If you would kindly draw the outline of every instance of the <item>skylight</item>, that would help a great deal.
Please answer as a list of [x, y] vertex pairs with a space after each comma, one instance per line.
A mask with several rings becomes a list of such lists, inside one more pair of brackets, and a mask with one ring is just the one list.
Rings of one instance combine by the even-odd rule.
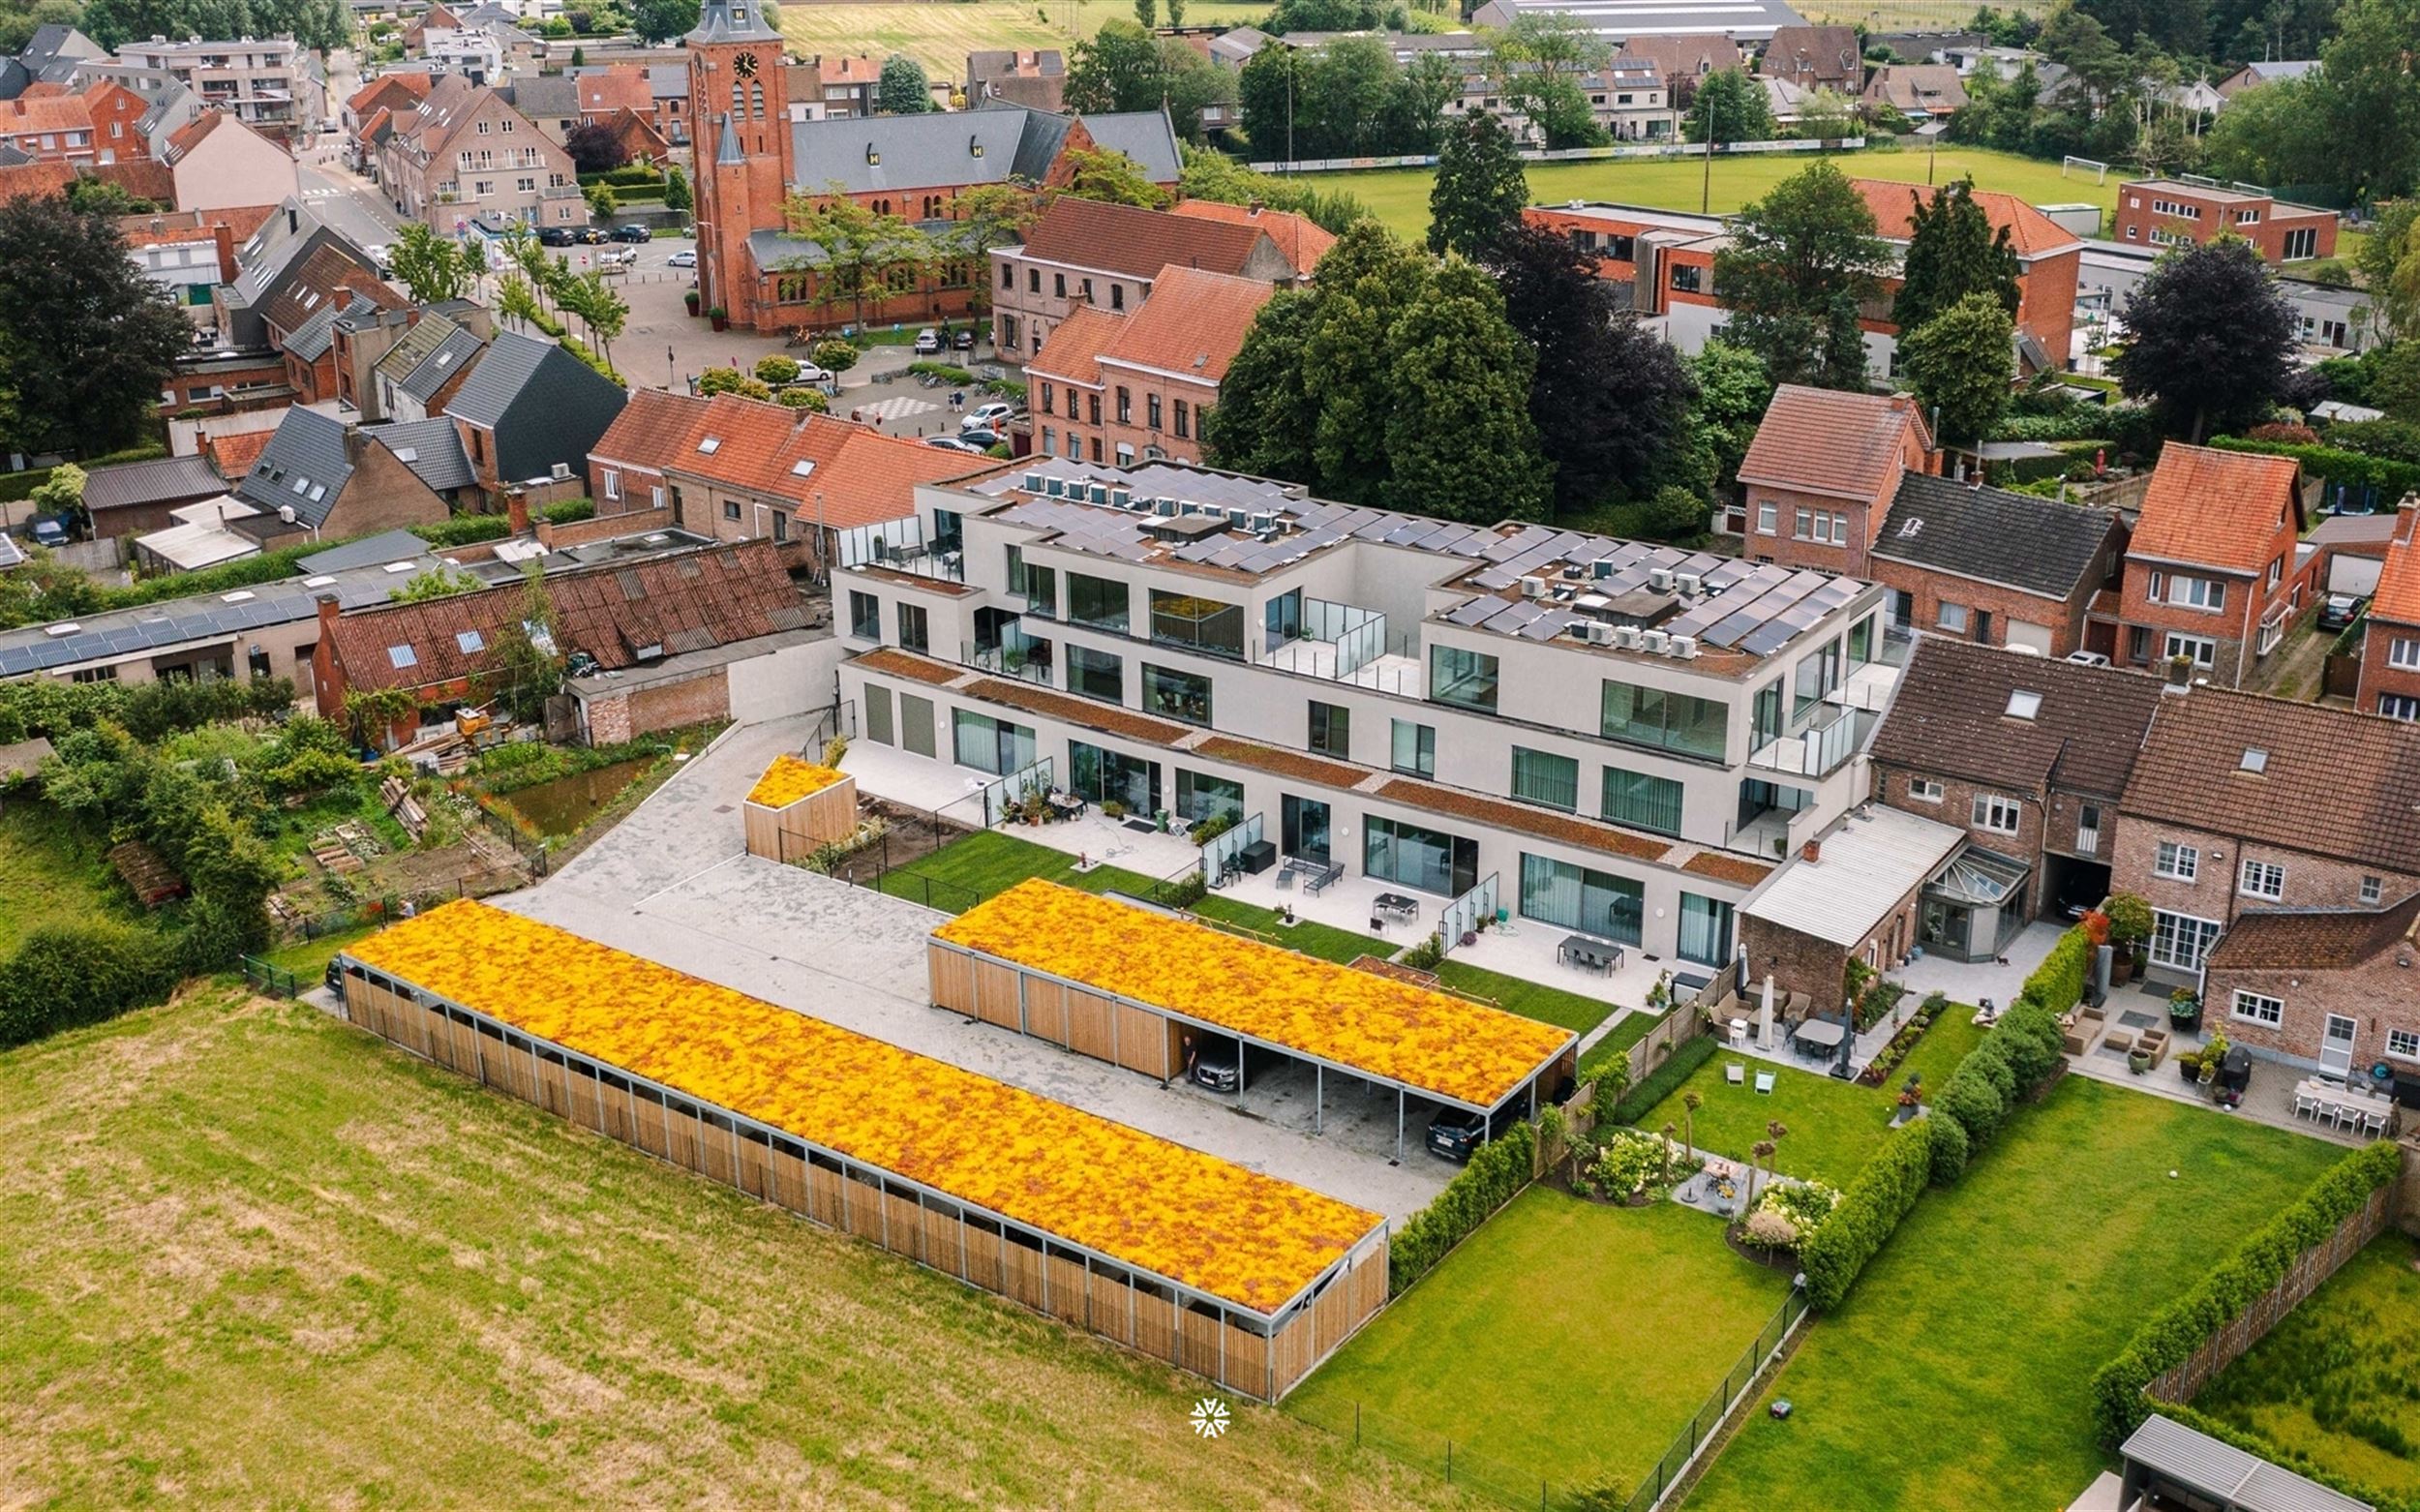
[[403, 446], [394, 449], [394, 454], [399, 461], [408, 464], [417, 460], [418, 454], [416, 447]]
[[1903, 525], [1898, 534], [1902, 538], [1913, 538], [1921, 532], [1923, 523], [1921, 517], [1908, 519]]
[[221, 601], [225, 603], [238, 603], [254, 599], [257, 595], [252, 590], [235, 590], [221, 595]]
[[816, 464], [814, 460], [802, 458], [794, 463], [790, 470], [795, 475], [801, 477], [810, 476], [815, 471]]
[[416, 651], [408, 644], [389, 647], [388, 651], [392, 667], [399, 670], [414, 667], [417, 663]]
[[2025, 690], [2013, 690], [2010, 695], [2006, 710], [2008, 716], [2031, 721], [2037, 717], [2042, 697], [2039, 693]]
[[386, 563], [382, 570], [390, 574], [399, 574], [414, 571], [417, 563], [408, 560]]
[[483, 650], [485, 645], [482, 633], [474, 628], [458, 632], [456, 636], [457, 644], [461, 650], [467, 653], [474, 653]]
[[305, 578], [305, 586], [316, 588], [322, 588], [334, 586], [337, 580], [333, 575], [320, 575]]
[[2243, 751], [2239, 770], [2255, 774], [2265, 772], [2269, 754], [2264, 748], [2248, 747]]
[[709, 436], [702, 438], [698, 444], [697, 449], [702, 454], [712, 454], [717, 451], [722, 443], [722, 438], [714, 436]]

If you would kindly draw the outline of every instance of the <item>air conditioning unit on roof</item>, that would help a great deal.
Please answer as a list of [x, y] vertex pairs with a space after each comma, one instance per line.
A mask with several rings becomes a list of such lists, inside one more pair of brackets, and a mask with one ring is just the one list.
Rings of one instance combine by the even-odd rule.
[[1704, 580], [1702, 575], [1691, 573], [1677, 573], [1675, 577], [1675, 585], [1678, 591], [1685, 596], [1695, 596], [1704, 590]]
[[1674, 590], [1675, 575], [1670, 568], [1656, 567], [1649, 570], [1648, 574], [1648, 586], [1656, 592], [1668, 592]]
[[1521, 590], [1525, 597], [1534, 599], [1546, 597], [1548, 587], [1545, 578], [1534, 576], [1526, 576], [1520, 579]]
[[1576, 626], [1582, 633], [1587, 642], [1593, 645], [1608, 646], [1616, 643], [1616, 627], [1601, 621], [1586, 620]]
[[1699, 642], [1697, 637], [1689, 635], [1676, 635], [1671, 638], [1670, 653], [1678, 659], [1690, 659], [1695, 657], [1699, 650]]
[[1613, 630], [1613, 644], [1620, 649], [1636, 650], [1640, 644], [1642, 633], [1638, 627], [1629, 625], [1618, 625], [1609, 627]]
[[1667, 632], [1656, 630], [1642, 631], [1641, 643], [1642, 649], [1651, 654], [1669, 654], [1672, 638]]

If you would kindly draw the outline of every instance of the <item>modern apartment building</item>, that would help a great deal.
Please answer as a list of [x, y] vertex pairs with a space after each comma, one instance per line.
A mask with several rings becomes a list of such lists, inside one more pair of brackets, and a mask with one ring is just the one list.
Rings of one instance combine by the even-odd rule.
[[283, 136], [313, 130], [325, 113], [320, 83], [312, 71], [307, 52], [291, 36], [216, 42], [197, 38], [177, 41], [155, 35], [149, 41], [125, 45], [115, 51], [114, 67], [164, 76], [193, 91], [207, 106], [231, 112], [245, 123], [271, 136]]
[[1458, 896], [1494, 875], [1503, 906], [1525, 918], [1618, 941], [1657, 959], [1717, 965], [1733, 958], [1735, 910], [1778, 864], [1863, 796], [1860, 747], [1896, 670], [1884, 629], [1884, 590], [1854, 579], [1515, 523], [1478, 527], [1319, 501], [1291, 485], [1164, 462], [1123, 470], [1036, 457], [981, 481], [915, 490], [915, 514], [844, 534], [833, 584], [836, 621], [853, 655], [839, 676], [861, 738], [974, 776], [1013, 773], [1047, 762], [1050, 782], [1136, 812], [1258, 820], [1278, 851], [1419, 893]]

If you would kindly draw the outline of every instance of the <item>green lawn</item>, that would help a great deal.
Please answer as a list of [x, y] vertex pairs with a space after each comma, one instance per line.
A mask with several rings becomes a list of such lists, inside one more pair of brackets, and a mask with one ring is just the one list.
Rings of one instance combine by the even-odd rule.
[[[1585, 1036], [1616, 1009], [1610, 1002], [1549, 985], [1465, 965], [1449, 958], [1437, 969], [1440, 980], [1450, 986], [1493, 1000], [1506, 1011], [1564, 1027]], [[1617, 1037], [1628, 1033], [1623, 1044], [1634, 1043], [1656, 1021], [1650, 1015], [1633, 1014], [1612, 1033]]]
[[1788, 1287], [1786, 1275], [1743, 1261], [1724, 1245], [1718, 1221], [1667, 1202], [1636, 1209], [1590, 1203], [1546, 1187], [1531, 1187], [1371, 1324], [1286, 1401], [1287, 1410], [1348, 1432], [1358, 1403], [1364, 1434], [1415, 1460], [1441, 1459], [1444, 1439], [1454, 1441], [1458, 1481], [1479, 1477], [1533, 1499], [1542, 1480], [1566, 1490], [1612, 1476], [1630, 1486], [1646, 1474], [1779, 1307]]
[[1206, 1384], [598, 1136], [406, 1055], [308, 1007], [207, 992], [0, 1055], [0, 1505], [253, 1507], [1028, 1506], [1385, 1509], [1463, 1503], [1450, 1489], [1280, 1413], [1225, 1396], [1233, 1430], [1205, 1443], [1186, 1424]]
[[2087, 1380], [2157, 1307], [2178, 1295], [2344, 1153], [2325, 1141], [2072, 1075], [2039, 1106], [2024, 1109], [1954, 1188], [1928, 1193], [1872, 1263], [1840, 1312], [1817, 1322], [1767, 1393], [1791, 1398], [1795, 1413], [1784, 1421], [1753, 1408], [1687, 1503], [1698, 1512], [1766, 1512], [1774, 1507], [1855, 1507], [1874, 1512], [1962, 1507], [2064, 1507], [2106, 1463], [2095, 1440]]
[[[1708, 167], [1699, 158], [1526, 165], [1530, 201], [1547, 205], [1576, 198], [1605, 200], [1689, 211], [1700, 210]], [[2059, 165], [1979, 148], [1943, 149], [1929, 167], [1935, 182], [1946, 183], [1971, 171], [1980, 189], [2012, 192], [2031, 203], [2092, 203], [2113, 211], [2121, 173], [2113, 167], [2105, 185], [2095, 185], [2089, 176], [2062, 177]], [[1426, 235], [1432, 169], [1385, 169], [1311, 175], [1305, 179], [1322, 190], [1345, 190], [1359, 197], [1396, 232], [1415, 240]], [[1716, 159], [1711, 166], [1710, 196], [1705, 201], [1714, 213], [1736, 211], [1816, 160], [1812, 153]], [[1829, 155], [1850, 176], [1927, 183], [1929, 154], [1910, 148]]]
[[25, 935], [45, 924], [74, 922], [96, 914], [134, 918], [133, 904], [106, 860], [106, 840], [97, 829], [36, 799], [15, 798], [0, 805], [0, 957], [13, 953]]
[[1195, 912], [1202, 917], [1247, 927], [1291, 950], [1344, 965], [1362, 955], [1371, 955], [1383, 959], [1391, 957], [1399, 947], [1378, 938], [1307, 920], [1290, 926], [1282, 925], [1275, 911], [1214, 894], [1196, 904]]
[[[1641, 1120], [1641, 1127], [1659, 1130], [1665, 1122], [1684, 1126], [1683, 1095], [1693, 1091], [1703, 1100], [1694, 1116], [1694, 1140], [1699, 1147], [1738, 1159], [1746, 1159], [1771, 1120], [1787, 1126], [1774, 1159], [1776, 1168], [1786, 1174], [1845, 1185], [1874, 1154], [1888, 1133], [1899, 1087], [1910, 1074], [1920, 1074], [1927, 1088], [1939, 1089], [1960, 1059], [1980, 1042], [1983, 1031], [1972, 1024], [1973, 1009], [1953, 1004], [1943, 1019], [1936, 1021], [1883, 1087], [1866, 1087], [1814, 1071], [1719, 1052]], [[1777, 1081], [1771, 1094], [1755, 1092], [1755, 1074], [1773, 1070]], [[1743, 1081], [1736, 1086], [1726, 1082], [1724, 1067], [1734, 1062], [1745, 1066]]]
[[2420, 1494], [2420, 1255], [2410, 1237], [2389, 1228], [2284, 1317], [2268, 1336], [2221, 1374], [2193, 1402], [2193, 1406], [2391, 1496], [2409, 1497]]
[[263, 958], [273, 965], [295, 974], [299, 990], [307, 990], [320, 983], [328, 962], [338, 952], [384, 927], [383, 922], [366, 924], [279, 946], [265, 953]]

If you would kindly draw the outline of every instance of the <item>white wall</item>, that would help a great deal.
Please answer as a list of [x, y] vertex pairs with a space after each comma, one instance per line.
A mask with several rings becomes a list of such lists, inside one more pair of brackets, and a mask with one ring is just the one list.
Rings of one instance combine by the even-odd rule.
[[726, 669], [732, 719], [739, 723], [764, 722], [823, 708], [832, 703], [836, 670], [844, 653], [843, 644], [834, 637], [802, 645], [785, 647], [767, 654], [734, 662]]

